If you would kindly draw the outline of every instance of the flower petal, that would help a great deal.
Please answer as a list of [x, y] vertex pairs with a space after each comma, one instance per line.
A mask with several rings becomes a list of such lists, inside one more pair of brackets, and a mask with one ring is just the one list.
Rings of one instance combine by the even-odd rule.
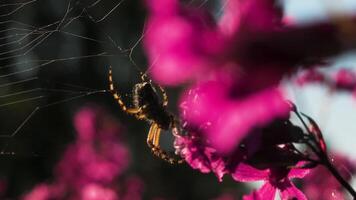
[[233, 179], [237, 181], [245, 182], [258, 181], [263, 180], [267, 180], [269, 176], [269, 170], [260, 170], [253, 167], [247, 164], [243, 163], [239, 163], [232, 173], [231, 171]]
[[231, 101], [230, 105], [227, 109], [222, 111], [219, 118], [210, 120], [212, 123], [212, 127], [208, 130], [207, 135], [208, 139], [212, 142], [213, 147], [223, 154], [227, 154], [233, 151], [240, 142], [252, 129], [265, 126], [277, 118], [287, 116], [290, 108], [283, 98], [283, 97], [279, 90], [274, 88], [268, 88], [263, 91], [257, 92], [252, 95], [235, 99], [227, 99], [224, 101]]
[[202, 70], [214, 65], [216, 66], [224, 46], [225, 42], [218, 32], [212, 16], [204, 10], [191, 7], [184, 7], [175, 1], [167, 0], [172, 3], [164, 3], [163, 5], [167, 4], [168, 11], [163, 11], [159, 3], [162, 0], [153, 0], [160, 6], [150, 5], [151, 9], [159, 11], [149, 13], [144, 39], [144, 43], [150, 64], [150, 73], [155, 81], [160, 84], [169, 85], [175, 85], [202, 74]]
[[303, 192], [298, 189], [293, 183], [289, 181], [285, 181], [284, 183], [285, 189], [283, 190], [281, 190], [281, 199], [284, 200], [288, 200], [292, 199], [299, 200], [307, 200], [306, 196], [303, 193]]
[[245, 195], [243, 198], [243, 200], [275, 200], [276, 188], [272, 186], [272, 185], [267, 182], [261, 188], [256, 191], [254, 191], [249, 195]]

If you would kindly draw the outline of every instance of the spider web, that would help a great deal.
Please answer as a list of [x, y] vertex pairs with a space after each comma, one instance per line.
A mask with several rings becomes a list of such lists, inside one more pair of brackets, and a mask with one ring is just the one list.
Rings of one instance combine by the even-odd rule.
[[[106, 101], [112, 100], [107, 91], [107, 75], [108, 67], [112, 64], [116, 81], [124, 93], [129, 93], [133, 84], [138, 81], [139, 73], [145, 72], [142, 66], [146, 66], [141, 46], [145, 21], [143, 1], [115, 0], [68, 0], [64, 1], [50, 0], [1, 0], [0, 5], [0, 116], [1, 121], [0, 132], [0, 154], [15, 154], [8, 145], [10, 141], [18, 141], [20, 137], [26, 137], [24, 132], [36, 132], [53, 130], [53, 124], [48, 128], [49, 118], [57, 118], [56, 112], [60, 110], [67, 113], [67, 118], [71, 118], [72, 110], [86, 102], [94, 101], [104, 105]], [[208, 0], [194, 0], [185, 2], [189, 4], [195, 4], [200, 7], [211, 6]], [[37, 119], [38, 113], [49, 113], [43, 118]], [[54, 126], [63, 126], [58, 123]]]
[[[144, 37], [145, 15], [144, 1], [114, 0], [68, 0], [64, 1], [50, 0], [1, 0], [0, 5], [0, 116], [1, 121], [0, 132], [0, 155], [19, 155], [32, 156], [45, 150], [36, 150], [31, 142], [37, 141], [36, 145], [49, 142], [43, 138], [59, 134], [53, 140], [61, 140], [61, 135], [72, 125], [71, 119], [76, 109], [89, 102], [94, 102], [100, 106], [113, 105], [112, 99], [107, 90], [108, 86], [107, 75], [109, 66], [113, 67], [115, 81], [119, 90], [125, 94], [129, 94], [133, 85], [139, 81], [140, 73], [144, 73], [146, 64], [141, 46], [141, 42]], [[213, 7], [214, 1], [191, 0], [184, 3], [204, 7]]]
[[[51, 0], [26, 0], [12, 1], [0, 1], [0, 115], [1, 119], [0, 136], [0, 153], [4, 155], [13, 155], [25, 150], [11, 147], [17, 144], [20, 138], [27, 138], [43, 131], [53, 131], [53, 121], [48, 120], [48, 116], [36, 117], [41, 113], [46, 113], [51, 118], [56, 118], [60, 115], [53, 113], [61, 109], [68, 111], [66, 114], [60, 113], [64, 117], [71, 118], [72, 110], [86, 102], [99, 102], [110, 96], [107, 91], [107, 74], [108, 66], [112, 65], [117, 74], [119, 84], [125, 84], [143, 70], [138, 67], [134, 61], [136, 54], [142, 57], [142, 52], [137, 49], [143, 37], [143, 16], [134, 16], [137, 18], [130, 23], [126, 9], [143, 8], [138, 2], [132, 2], [124, 0], [111, 1], [107, 0], [84, 1], [76, 0], [61, 1]], [[57, 124], [54, 126], [68, 126], [70, 125]]]
[[[145, 144], [145, 139], [148, 129], [147, 124], [133, 125], [138, 122], [122, 112], [108, 91], [108, 68], [112, 66], [117, 89], [123, 94], [130, 94], [133, 85], [140, 81], [140, 73], [144, 73], [147, 69], [141, 42], [144, 37], [145, 17], [144, 0], [0, 0], [0, 156], [0, 184], [3, 179], [8, 186], [7, 193], [15, 197], [27, 190], [29, 186], [52, 175], [52, 167], [68, 144], [73, 141], [74, 133], [72, 125], [72, 119], [75, 112], [85, 104], [92, 104], [111, 109], [113, 114], [118, 115], [118, 119], [133, 133], [127, 138], [130, 145], [135, 147], [135, 159], [146, 161], [151, 153]], [[210, 0], [194, 0], [185, 2], [205, 6]], [[174, 105], [174, 99], [170, 93], [170, 105]], [[131, 98], [124, 96], [124, 100], [129, 103]], [[36, 169], [32, 168], [34, 162]]]

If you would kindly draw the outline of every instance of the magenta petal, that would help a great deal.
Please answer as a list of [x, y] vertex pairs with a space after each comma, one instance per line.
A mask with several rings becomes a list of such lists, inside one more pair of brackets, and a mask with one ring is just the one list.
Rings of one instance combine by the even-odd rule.
[[175, 0], [146, 0], [146, 4], [148, 8], [149, 12], [158, 15], [162, 15], [166, 16], [168, 15], [172, 15], [172, 13], [177, 13], [179, 8], [179, 1]]
[[322, 83], [324, 82], [326, 78], [324, 74], [321, 72], [317, 70], [313, 69], [307, 69], [309, 70], [305, 70], [302, 74], [298, 75], [298, 76], [296, 80], [296, 84], [299, 86], [303, 86], [309, 83]]
[[194, 169], [198, 169], [199, 170], [203, 173], [208, 173], [211, 171], [209, 159], [206, 156], [204, 151], [205, 147], [193, 141], [188, 137], [184, 136], [180, 136], [175, 138], [174, 146], [179, 155], [184, 158], [187, 163]]
[[198, 141], [195, 141], [193, 138], [185, 136], [180, 136], [175, 138], [174, 146], [176, 150], [185, 160], [193, 169], [199, 169], [202, 173], [206, 173], [213, 172], [218, 178], [221, 182], [223, 177], [226, 172], [226, 164], [221, 156], [216, 154], [216, 150], [203, 144]]
[[81, 110], [75, 115], [74, 123], [77, 130], [78, 134], [80, 140], [88, 140], [93, 139], [93, 138], [95, 134], [95, 124], [92, 122], [96, 120], [95, 119], [96, 115], [93, 109], [87, 108], [85, 108]]
[[243, 98], [231, 101], [230, 99], [231, 105], [221, 112], [219, 118], [211, 121], [212, 122], [212, 126], [208, 133], [207, 137], [212, 143], [213, 147], [222, 153], [227, 154], [234, 150], [243, 138], [253, 129], [259, 127], [263, 127], [275, 119], [281, 117], [285, 117], [289, 113], [290, 107], [285, 101], [280, 91], [274, 88], [265, 89], [265, 90]]
[[81, 195], [81, 199], [86, 200], [118, 200], [118, 198], [114, 190], [110, 188], [106, 188], [101, 185], [97, 184], [87, 184], [82, 188]]
[[223, 39], [216, 30], [216, 26], [211, 16], [202, 10], [191, 8], [184, 8], [180, 6], [177, 8], [179, 12], [173, 10], [172, 12], [164, 15], [153, 13], [149, 16], [144, 39], [144, 43], [150, 64], [150, 72], [154, 80], [161, 84], [172, 85], [181, 83], [192, 77], [200, 76], [202, 70], [216, 65], [219, 60], [219, 56], [225, 44]]
[[241, 2], [240, 0], [223, 0], [222, 2], [224, 6], [224, 11], [219, 21], [219, 25], [222, 32], [227, 35], [233, 35], [237, 30], [239, 26], [240, 22], [240, 17], [241, 13], [237, 11], [239, 9]]
[[232, 173], [231, 173], [234, 180], [244, 182], [258, 181], [263, 180], [267, 180], [269, 176], [270, 173], [269, 170], [260, 170], [253, 167], [247, 164], [243, 163], [239, 163]]
[[356, 76], [354, 71], [347, 69], [340, 69], [336, 74], [334, 78], [335, 85], [339, 87], [339, 88], [350, 89], [352, 90], [356, 85]]
[[275, 199], [276, 191], [277, 191], [275, 187], [273, 187], [270, 183], [266, 182], [261, 188], [256, 191], [254, 191], [249, 195], [245, 195], [243, 198], [243, 200], [273, 200]]
[[289, 178], [302, 178], [306, 176], [308, 173], [309, 175], [310, 170], [309, 169], [305, 169], [299, 168], [297, 167], [301, 165], [298, 164], [296, 167], [296, 168], [291, 169], [288, 175]]
[[288, 200], [292, 199], [299, 200], [307, 200], [306, 196], [304, 195], [302, 191], [295, 187], [294, 184], [289, 181], [287, 181], [283, 183], [285, 187], [285, 189], [283, 190], [281, 190], [281, 200]]
[[50, 199], [51, 193], [51, 187], [49, 185], [45, 184], [42, 184], [38, 185], [34, 188], [33, 188], [31, 192], [27, 194], [23, 197], [23, 200], [46, 200]]
[[233, 98], [228, 94], [232, 87], [228, 84], [221, 81], [211, 81], [200, 84], [183, 96], [181, 106], [181, 114], [186, 121], [191, 125], [199, 127], [204, 126], [204, 135], [211, 143], [212, 147], [216, 149], [220, 153], [227, 154], [234, 150], [237, 145], [252, 129], [265, 126], [276, 118], [288, 116], [290, 106], [286, 103], [280, 90], [273, 88], [268, 88], [262, 91], [257, 92], [247, 96]]
[[[184, 81], [196, 73], [202, 66], [202, 57], [200, 57], [199, 52], [193, 51], [194, 45], [198, 39], [197, 36], [201, 34], [193, 28], [193, 24], [191, 24], [184, 19], [176, 16], [166, 18], [152, 17], [147, 26], [145, 41], [146, 49], [150, 63], [150, 73], [155, 81], [159, 82], [161, 84], [167, 84], [171, 85], [183, 82]], [[164, 34], [165, 39], [161, 40]]]
[[246, 1], [242, 1], [244, 2], [240, 9], [242, 14], [242, 19], [244, 23], [243, 25], [248, 27], [250, 31], [251, 30], [270, 30], [275, 28], [279, 25], [281, 25], [282, 17], [282, 12], [281, 8], [278, 4], [277, 0], [250, 0]]
[[189, 90], [186, 94], [184, 94], [180, 104], [181, 112], [182, 117], [187, 121], [195, 125], [198, 125], [210, 123], [216, 120], [219, 116], [223, 110], [227, 110], [228, 99], [225, 98], [228, 92], [228, 87], [222, 83], [217, 81], [210, 81], [198, 85]]

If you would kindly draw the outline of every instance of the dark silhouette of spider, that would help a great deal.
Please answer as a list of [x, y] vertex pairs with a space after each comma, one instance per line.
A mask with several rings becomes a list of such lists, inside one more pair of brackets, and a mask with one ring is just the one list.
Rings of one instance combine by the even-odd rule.
[[110, 66], [109, 73], [109, 90], [123, 111], [129, 114], [134, 116], [140, 120], [147, 120], [150, 124], [150, 128], [147, 139], [147, 143], [153, 154], [170, 163], [175, 164], [181, 163], [184, 161], [182, 159], [178, 159], [171, 156], [166, 152], [160, 148], [159, 142], [160, 140], [161, 130], [172, 130], [172, 133], [177, 133], [178, 125], [179, 124], [177, 120], [173, 114], [167, 111], [168, 97], [164, 89], [160, 85], [158, 87], [163, 96], [162, 101], [161, 101], [157, 92], [150, 79], [148, 79], [146, 75], [141, 75], [142, 82], [136, 84], [133, 89], [133, 107], [129, 107], [124, 103], [120, 94], [116, 90], [113, 83], [112, 69]]

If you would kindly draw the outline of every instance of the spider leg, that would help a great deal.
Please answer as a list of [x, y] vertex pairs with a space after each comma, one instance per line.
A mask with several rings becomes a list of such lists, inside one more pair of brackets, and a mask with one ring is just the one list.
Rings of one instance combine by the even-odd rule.
[[183, 162], [183, 160], [177, 160], [177, 159], [172, 157], [167, 153], [164, 150], [160, 149], [159, 142], [161, 130], [156, 123], [152, 123], [148, 136], [147, 141], [148, 146], [150, 147], [154, 155], [170, 163], [171, 164], [179, 164]]
[[109, 81], [109, 90], [112, 94], [114, 98], [117, 102], [123, 111], [129, 114], [135, 115], [136, 116], [140, 116], [141, 108], [128, 108], [123, 101], [120, 95], [116, 90], [114, 86], [112, 73], [112, 69], [110, 65], [109, 72], [109, 77], [108, 75]]
[[154, 147], [153, 146], [153, 144], [154, 132], [155, 134], [157, 127], [158, 129], [158, 125], [156, 123], [152, 123], [152, 124], [149, 131], [147, 139], [147, 143], [150, 148]]
[[141, 77], [140, 77], [143, 82], [150, 82], [152, 81], [148, 78], [146, 73], [142, 73], [141, 71], [140, 75], [141, 73]]
[[166, 92], [163, 87], [159, 86], [160, 91], [162, 92], [163, 98], [163, 104], [162, 102], [163, 107], [166, 107], [168, 104], [168, 97]]

